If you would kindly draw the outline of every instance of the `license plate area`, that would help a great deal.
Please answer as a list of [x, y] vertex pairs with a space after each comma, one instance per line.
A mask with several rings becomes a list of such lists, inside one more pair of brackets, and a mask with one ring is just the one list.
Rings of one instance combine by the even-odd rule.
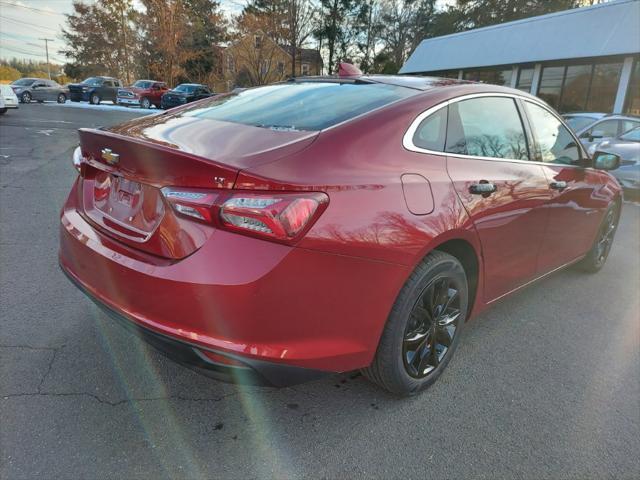
[[91, 219], [103, 228], [118, 236], [137, 242], [146, 242], [152, 236], [165, 214], [164, 204], [159, 190], [154, 187], [131, 180], [119, 175], [98, 170], [94, 170], [83, 180], [83, 197], [85, 212]]

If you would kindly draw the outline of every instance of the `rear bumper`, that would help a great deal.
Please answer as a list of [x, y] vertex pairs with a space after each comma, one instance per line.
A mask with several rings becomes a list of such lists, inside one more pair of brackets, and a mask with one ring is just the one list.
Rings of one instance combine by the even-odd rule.
[[[143, 327], [127, 317], [103, 303], [91, 293], [60, 264], [62, 270], [70, 281], [86, 295], [110, 318], [124, 328], [137, 336], [172, 360], [189, 367], [202, 374], [218, 380], [229, 382], [256, 385], [268, 385], [278, 387], [290, 386], [318, 379], [327, 375], [327, 372], [267, 362], [204, 348], [164, 335]], [[209, 359], [204, 352], [209, 352], [243, 364], [245, 366], [238, 366], [225, 364]]]
[[150, 256], [126, 246], [97, 231], [76, 211], [77, 192], [75, 186], [62, 212], [60, 235], [60, 263], [63, 270], [95, 300], [137, 326], [176, 341], [204, 350], [231, 356], [251, 366], [264, 364], [332, 372], [353, 370], [370, 364], [392, 304], [408, 273], [407, 267], [342, 255], [330, 254], [268, 242], [220, 230], [215, 232], [198, 251], [179, 261], [171, 261]]
[[118, 104], [129, 105], [139, 106], [140, 104], [140, 100], [139, 98], [127, 97], [117, 97], [117, 102]]

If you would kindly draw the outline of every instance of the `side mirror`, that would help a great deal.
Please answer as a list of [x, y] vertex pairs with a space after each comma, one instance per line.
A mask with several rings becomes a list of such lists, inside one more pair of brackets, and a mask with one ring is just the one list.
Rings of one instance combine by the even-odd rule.
[[616, 154], [599, 151], [596, 151], [593, 156], [593, 164], [594, 168], [601, 170], [615, 170], [620, 166], [621, 160], [620, 156], [616, 155]]

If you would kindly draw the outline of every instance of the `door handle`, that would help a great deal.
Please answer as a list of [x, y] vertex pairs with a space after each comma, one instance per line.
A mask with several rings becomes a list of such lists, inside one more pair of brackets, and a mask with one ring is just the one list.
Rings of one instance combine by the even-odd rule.
[[497, 187], [492, 183], [485, 181], [481, 181], [478, 183], [470, 185], [469, 190], [470, 194], [476, 194], [484, 196], [482, 197], [487, 197], [496, 191]]
[[557, 190], [562, 190], [566, 188], [567, 188], [567, 182], [565, 181], [554, 181], [550, 183], [550, 188]]

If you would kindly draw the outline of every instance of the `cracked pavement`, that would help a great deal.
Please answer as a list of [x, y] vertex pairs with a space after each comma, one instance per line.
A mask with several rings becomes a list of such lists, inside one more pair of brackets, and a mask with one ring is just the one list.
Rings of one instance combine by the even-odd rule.
[[57, 264], [59, 210], [75, 176], [69, 157], [77, 142], [76, 128], [115, 123], [140, 114], [29, 104], [0, 118], [0, 479], [293, 478], [636, 478], [640, 477], [640, 206], [625, 203], [621, 224], [609, 262], [598, 275], [586, 275], [574, 270], [562, 271], [501, 302], [465, 327], [461, 345], [446, 372], [432, 388], [417, 397], [401, 400], [389, 396], [352, 371], [291, 388], [244, 387], [216, 382], [170, 361], [109, 320], [64, 277]]

